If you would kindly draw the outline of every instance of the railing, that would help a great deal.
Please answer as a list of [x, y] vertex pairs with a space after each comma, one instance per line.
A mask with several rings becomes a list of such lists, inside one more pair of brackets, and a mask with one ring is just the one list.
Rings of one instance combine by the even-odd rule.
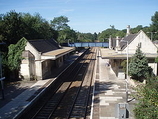
[[69, 43], [68, 46], [71, 47], [108, 47], [109, 45], [109, 43], [105, 42], [78, 42], [74, 43]]

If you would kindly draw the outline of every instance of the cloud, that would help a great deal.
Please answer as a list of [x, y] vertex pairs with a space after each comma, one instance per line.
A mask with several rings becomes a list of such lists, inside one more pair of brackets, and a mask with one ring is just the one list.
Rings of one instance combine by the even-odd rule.
[[59, 11], [58, 14], [62, 14], [60, 15], [66, 14], [70, 12], [73, 12], [75, 10], [73, 9], [63, 9]]

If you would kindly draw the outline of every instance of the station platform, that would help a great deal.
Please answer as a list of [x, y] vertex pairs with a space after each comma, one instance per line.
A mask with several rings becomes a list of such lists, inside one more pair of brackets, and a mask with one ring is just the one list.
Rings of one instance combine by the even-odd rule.
[[[125, 90], [125, 80], [123, 79], [118, 79], [112, 71], [110, 67], [106, 65], [106, 62], [108, 62], [108, 59], [102, 59], [100, 55], [99, 54], [97, 61], [98, 70], [95, 71], [95, 78], [94, 91], [93, 102], [91, 111], [92, 111], [90, 119], [119, 119], [117, 118], [116, 117], [116, 105], [119, 103], [124, 103], [126, 99]], [[47, 86], [55, 79], [48, 79], [46, 80], [40, 80], [33, 85], [15, 98], [7, 104], [1, 108], [0, 109], [0, 119], [15, 119], [19, 113], [25, 109], [33, 100], [34, 102], [34, 97], [36, 97], [39, 93], [36, 92], [38, 91], [44, 91]], [[129, 119], [134, 119], [133, 110], [135, 103], [135, 101], [131, 101], [130, 103], [129, 101]], [[130, 89], [129, 88], [129, 92], [131, 92], [134, 90]]]
[[[29, 99], [32, 98], [33, 95], [34, 97], [37, 96], [36, 93], [43, 85], [46, 85], [46, 83], [54, 81], [51, 79], [47, 79], [49, 80], [41, 80], [37, 82], [29, 88], [15, 98], [7, 104], [1, 108], [0, 109], [0, 119], [13, 119], [28, 106], [30, 105], [33, 100]], [[43, 87], [45, 88], [48, 86]], [[45, 89], [41, 90], [44, 91], [44, 90]]]
[[[131, 95], [130, 97], [131, 93], [136, 92], [130, 87], [132, 86], [128, 85], [128, 95], [129, 93], [128, 100], [128, 105], [126, 102], [126, 84], [125, 79], [120, 79], [117, 77], [116, 76], [108, 63], [109, 61], [109, 59], [102, 59], [100, 52], [99, 55], [97, 58], [97, 65], [94, 80], [94, 92], [93, 103], [91, 119], [119, 119], [118, 108], [118, 104], [127, 104], [128, 106], [128, 119], [135, 119], [134, 116], [133, 110], [136, 103], [136, 102]], [[124, 119], [123, 117], [120, 119]]]

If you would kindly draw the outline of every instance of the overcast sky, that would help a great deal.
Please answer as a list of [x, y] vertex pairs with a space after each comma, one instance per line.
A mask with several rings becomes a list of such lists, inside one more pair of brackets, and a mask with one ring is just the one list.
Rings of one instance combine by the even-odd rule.
[[68, 23], [70, 27], [76, 31], [87, 33], [90, 32], [92, 33], [97, 32], [101, 32], [106, 29], [111, 27], [110, 26], [110, 25], [114, 25], [116, 29], [123, 30], [121, 29], [126, 29], [126, 26], [129, 25], [133, 28], [139, 25], [148, 26], [151, 24], [151, 15], [152, 17], [157, 10], [158, 12], [158, 0], [0, 0], [0, 14], [4, 14], [9, 11], [14, 10], [17, 12], [29, 13], [33, 15], [33, 14], [38, 13], [45, 19], [49, 21], [54, 19], [52, 18], [57, 17], [58, 17], [62, 15], [67, 17], [71, 21]]

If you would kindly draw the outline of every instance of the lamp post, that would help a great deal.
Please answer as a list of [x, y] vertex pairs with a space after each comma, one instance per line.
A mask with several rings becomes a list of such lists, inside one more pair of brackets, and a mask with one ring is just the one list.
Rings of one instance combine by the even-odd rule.
[[129, 46], [128, 41], [122, 40], [120, 41], [122, 42], [126, 42], [127, 44], [127, 50], [126, 51], [127, 57], [126, 70], [126, 80], [125, 78], [126, 86], [126, 102], [128, 102], [128, 66], [129, 52], [129, 48], [128, 44]]
[[151, 41], [153, 41], [153, 34], [158, 32], [146, 32], [151, 34]]

